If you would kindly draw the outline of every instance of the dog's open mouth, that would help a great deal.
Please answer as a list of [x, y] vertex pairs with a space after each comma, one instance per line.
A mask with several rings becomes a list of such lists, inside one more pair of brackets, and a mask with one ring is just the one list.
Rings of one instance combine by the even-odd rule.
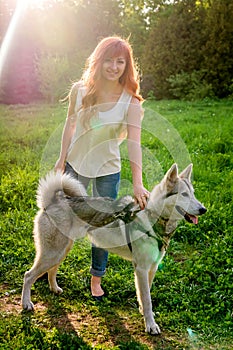
[[179, 206], [175, 205], [177, 206], [175, 207], [178, 212], [183, 216], [184, 216], [185, 220], [190, 223], [197, 224], [198, 224], [198, 217], [190, 214], [188, 213], [183, 209]]

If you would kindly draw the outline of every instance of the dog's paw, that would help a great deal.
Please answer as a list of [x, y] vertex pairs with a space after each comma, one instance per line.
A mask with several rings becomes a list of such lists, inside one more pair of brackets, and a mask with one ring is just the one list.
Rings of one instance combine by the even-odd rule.
[[150, 323], [146, 325], [146, 332], [152, 335], [159, 335], [161, 333], [160, 328], [155, 322], [151, 323]]
[[63, 293], [63, 289], [58, 286], [51, 288], [51, 291], [56, 294], [60, 294]]
[[34, 304], [30, 301], [26, 301], [28, 302], [22, 302], [22, 306], [25, 311], [33, 311], [34, 309]]

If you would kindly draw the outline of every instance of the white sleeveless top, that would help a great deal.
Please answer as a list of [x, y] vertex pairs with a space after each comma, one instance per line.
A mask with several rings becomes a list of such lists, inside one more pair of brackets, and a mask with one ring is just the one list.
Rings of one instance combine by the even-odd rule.
[[103, 112], [99, 111], [90, 121], [91, 125], [89, 129], [85, 129], [80, 122], [80, 117], [81, 111], [79, 111], [80, 107], [82, 104], [82, 98], [86, 92], [86, 88], [81, 87], [78, 92], [75, 110], [77, 114], [76, 132], [75, 133], [68, 151], [67, 161], [74, 169], [77, 173], [83, 176], [93, 178], [116, 173], [121, 170], [120, 150], [119, 147], [122, 141], [126, 138], [127, 132], [127, 115], [128, 109], [132, 96], [124, 90], [123, 91], [119, 99], [113, 107], [108, 110]]

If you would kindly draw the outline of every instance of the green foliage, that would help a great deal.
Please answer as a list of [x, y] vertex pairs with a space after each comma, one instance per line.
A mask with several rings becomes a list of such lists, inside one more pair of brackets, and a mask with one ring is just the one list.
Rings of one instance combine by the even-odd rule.
[[[214, 95], [218, 97], [225, 97], [231, 95], [231, 84], [233, 67], [233, 63], [231, 55], [233, 38], [232, 23], [233, 18], [232, 1], [206, 1], [187, 0], [185, 1], [178, 1], [173, 4], [160, 6], [151, 19], [151, 24], [149, 32], [149, 39], [146, 41], [143, 59], [143, 73], [151, 78], [151, 86], [145, 88], [145, 93], [153, 89], [157, 99], [173, 97], [183, 97], [188, 95], [192, 98], [200, 98]], [[186, 91], [182, 94], [182, 88]]]
[[213, 97], [213, 92], [212, 85], [203, 80], [204, 72], [200, 71], [193, 71], [189, 73], [184, 72], [171, 76], [167, 79], [170, 84], [170, 90], [172, 94], [175, 98], [187, 100], [191, 101], [194, 100], [198, 100], [203, 99], [207, 97]]
[[[197, 197], [204, 203], [208, 210], [204, 216], [199, 218], [199, 224], [194, 226], [183, 222], [179, 225], [166, 256], [157, 273], [152, 288], [152, 299], [157, 322], [162, 326], [162, 337], [152, 337], [144, 335], [143, 320], [138, 311], [131, 264], [114, 255], [110, 255], [108, 271], [103, 281], [108, 296], [104, 305], [97, 305], [91, 300], [89, 288], [90, 243], [86, 240], [77, 241], [69, 255], [61, 265], [58, 274], [58, 281], [64, 291], [62, 295], [56, 296], [49, 292], [47, 278], [38, 280], [32, 290], [32, 300], [36, 301], [34, 314], [20, 313], [20, 296], [24, 273], [31, 267], [35, 253], [32, 236], [33, 220], [37, 210], [35, 195], [40, 173], [41, 161], [47, 142], [58, 128], [66, 115], [62, 106], [42, 105], [23, 106], [16, 108], [0, 106], [1, 142], [4, 146], [0, 169], [1, 178], [0, 191], [1, 214], [0, 225], [1, 236], [0, 249], [0, 294], [1, 304], [0, 339], [1, 349], [143, 349], [191, 349], [197, 347], [205, 349], [231, 349], [233, 324], [232, 319], [233, 291], [232, 281], [233, 277], [232, 266], [233, 242], [232, 235], [233, 145], [232, 140], [233, 126], [232, 101], [206, 99], [202, 101], [149, 101], [145, 103], [145, 113], [142, 136], [144, 180], [149, 189], [162, 178], [163, 174], [178, 156], [169, 140], [165, 137], [166, 133], [182, 140], [194, 165], [193, 181]], [[122, 177], [127, 183], [121, 190], [129, 193], [131, 189], [130, 166], [125, 155], [123, 165]], [[180, 159], [179, 168], [186, 166], [189, 159], [185, 158], [184, 165]]]
[[180, 1], [173, 5], [161, 6], [154, 16], [149, 33], [149, 38], [145, 45], [143, 61], [144, 68], [143, 73], [153, 77], [153, 90], [157, 99], [173, 97], [170, 90], [170, 86], [168, 78], [181, 72], [190, 73], [199, 69], [202, 59], [202, 53], [199, 46], [202, 45], [204, 35], [202, 30], [205, 13], [202, 7], [196, 7], [196, 1]]
[[[231, 0], [207, 1], [186, 0], [172, 1], [158, 0], [154, 1], [150, 0], [97, 0], [87, 1], [63, 0], [55, 1], [30, 3], [24, 15], [20, 17], [17, 27], [17, 32], [13, 33], [13, 43], [7, 57], [5, 65], [1, 75], [0, 98], [5, 103], [28, 103], [42, 97], [47, 101], [56, 101], [69, 90], [69, 85], [80, 78], [86, 59], [93, 50], [101, 38], [111, 35], [119, 35], [130, 39], [134, 53], [142, 78], [142, 90], [144, 97], [154, 96], [158, 99], [183, 97], [181, 89], [188, 90], [188, 95], [199, 97], [212, 96], [212, 92], [217, 97], [232, 97], [232, 75], [233, 67], [232, 52], [233, 32], [232, 28], [233, 16], [233, 5]], [[3, 1], [0, 14], [3, 22], [0, 28], [0, 41], [4, 38], [5, 32], [11, 18], [16, 1]], [[190, 80], [192, 86], [191, 93], [189, 85]]]
[[37, 75], [39, 83], [39, 89], [45, 101], [53, 103], [59, 100], [66, 90], [67, 89], [69, 77], [70, 75], [68, 58], [65, 56], [63, 57], [56, 55], [41, 54], [37, 59], [36, 63], [36, 67]]
[[221, 98], [227, 96], [232, 95], [232, 80], [233, 62], [232, 57], [229, 53], [232, 51], [233, 33], [232, 27], [233, 13], [233, 3], [229, 0], [220, 0], [218, 1], [211, 1], [211, 5], [208, 9], [203, 25], [205, 26], [207, 39], [205, 44], [202, 48], [203, 52], [203, 61], [201, 66], [206, 68], [206, 81], [212, 84], [215, 95]]

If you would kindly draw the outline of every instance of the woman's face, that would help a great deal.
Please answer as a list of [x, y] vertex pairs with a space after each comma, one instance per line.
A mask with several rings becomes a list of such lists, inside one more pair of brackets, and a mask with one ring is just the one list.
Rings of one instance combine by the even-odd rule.
[[109, 81], [118, 81], [123, 74], [125, 70], [126, 64], [126, 60], [124, 56], [118, 56], [114, 57], [106, 57], [102, 65], [101, 74], [103, 78]]

